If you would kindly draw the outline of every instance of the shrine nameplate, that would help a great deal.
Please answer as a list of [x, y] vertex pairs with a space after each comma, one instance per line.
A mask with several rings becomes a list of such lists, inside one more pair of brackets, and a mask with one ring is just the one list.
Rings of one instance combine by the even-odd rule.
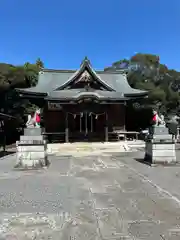
[[56, 110], [62, 110], [62, 107], [60, 103], [56, 103], [48, 102], [48, 110], [53, 110], [51, 111]]

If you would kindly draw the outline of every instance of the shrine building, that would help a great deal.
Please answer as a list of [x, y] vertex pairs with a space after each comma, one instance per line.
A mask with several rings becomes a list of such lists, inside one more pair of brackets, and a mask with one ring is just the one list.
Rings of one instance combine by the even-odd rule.
[[21, 97], [28, 99], [40, 107], [42, 111], [42, 116], [44, 128], [44, 134], [48, 136], [49, 141], [66, 142], [86, 140], [87, 141], [110, 141], [114, 138], [116, 138], [117, 131], [126, 131], [126, 106], [127, 102], [138, 98], [143, 98], [147, 96], [147, 91], [144, 91], [131, 88], [127, 80], [126, 73], [123, 71], [118, 72], [102, 71], [95, 71], [86, 57], [78, 70], [58, 70], [44, 69], [40, 72], [37, 85], [34, 87], [22, 89], [16, 89]]

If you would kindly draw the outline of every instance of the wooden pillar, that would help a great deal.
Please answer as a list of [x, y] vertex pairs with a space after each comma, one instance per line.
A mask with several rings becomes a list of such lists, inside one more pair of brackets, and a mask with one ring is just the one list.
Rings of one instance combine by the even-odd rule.
[[106, 111], [105, 116], [105, 142], [108, 142], [108, 115]]
[[47, 103], [45, 103], [41, 109], [42, 113], [41, 111], [41, 119], [42, 117], [41, 122], [41, 128], [43, 128], [43, 132], [46, 132], [45, 121], [46, 116], [45, 118], [46, 110], [47, 112], [48, 108]]
[[91, 124], [91, 134], [93, 131], [93, 117], [92, 112], [90, 116]]
[[6, 138], [7, 130], [6, 126], [7, 124], [5, 120], [3, 122], [3, 129], [4, 127], [3, 132], [3, 152], [7, 151], [6, 150]]
[[123, 126], [125, 132], [126, 130], [126, 114], [127, 108], [126, 110], [127, 105], [125, 100], [123, 106], [124, 120], [123, 119], [124, 123], [124, 128]]
[[66, 111], [66, 120], [65, 118], [66, 123], [64, 124], [66, 124], [65, 129], [65, 142], [68, 143], [69, 141], [69, 134], [68, 121], [68, 114]]
[[80, 134], [82, 131], [82, 113], [80, 111]]

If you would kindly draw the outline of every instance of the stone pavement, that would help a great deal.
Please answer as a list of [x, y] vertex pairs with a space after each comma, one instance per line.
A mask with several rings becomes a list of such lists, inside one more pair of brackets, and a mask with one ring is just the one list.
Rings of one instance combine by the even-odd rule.
[[[60, 156], [57, 154], [50, 157], [52, 162], [49, 168], [45, 170], [33, 171], [18, 171], [13, 170], [15, 156], [9, 156], [0, 160], [0, 239], [27, 239], [80, 240], [139, 240], [143, 239], [150, 240], [180, 240], [180, 196], [179, 185], [180, 167], [162, 168], [163, 167], [151, 168], [133, 159], [141, 158], [142, 152], [122, 153], [106, 153], [99, 155], [94, 155], [81, 156], [81, 154], [74, 156]], [[176, 188], [177, 195], [173, 196]]]

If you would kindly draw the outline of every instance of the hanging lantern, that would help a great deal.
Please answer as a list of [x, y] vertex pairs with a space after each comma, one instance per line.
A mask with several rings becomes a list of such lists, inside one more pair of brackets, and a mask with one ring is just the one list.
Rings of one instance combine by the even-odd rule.
[[98, 119], [98, 115], [96, 115], [95, 119]]
[[81, 112], [81, 119], [83, 116], [83, 112]]
[[92, 112], [90, 112], [89, 115], [90, 117], [92, 114]]
[[76, 117], [76, 114], [73, 115], [75, 120]]

